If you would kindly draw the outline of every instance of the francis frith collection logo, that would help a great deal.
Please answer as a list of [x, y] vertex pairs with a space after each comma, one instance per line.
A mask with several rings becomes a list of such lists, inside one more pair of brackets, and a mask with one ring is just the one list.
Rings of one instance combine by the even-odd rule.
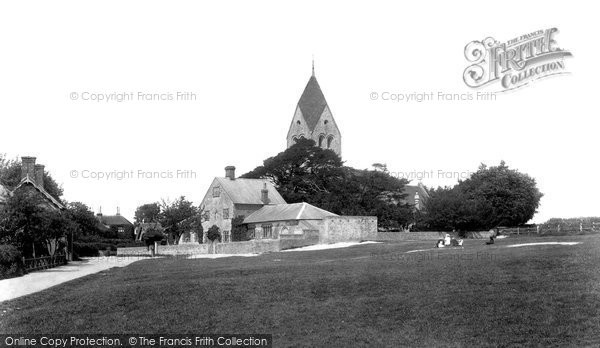
[[465, 57], [471, 65], [466, 68], [463, 75], [464, 82], [470, 87], [477, 88], [498, 83], [498, 91], [505, 91], [525, 86], [531, 82], [542, 78], [566, 73], [564, 58], [573, 55], [568, 51], [558, 47], [554, 37], [558, 31], [557, 27], [522, 35], [502, 43], [490, 37], [480, 41], [472, 41], [465, 46]]

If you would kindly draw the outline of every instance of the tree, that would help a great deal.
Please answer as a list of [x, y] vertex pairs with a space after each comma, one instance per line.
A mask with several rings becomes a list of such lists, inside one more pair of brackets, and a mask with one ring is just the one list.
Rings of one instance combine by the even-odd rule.
[[212, 242], [213, 242], [216, 240], [221, 241], [221, 235], [219, 227], [215, 225], [214, 225], [210, 227], [207, 232], [207, 239]]
[[73, 222], [74, 234], [74, 238], [81, 236], [85, 236], [98, 235], [100, 232], [98, 220], [91, 209], [83, 203], [79, 202], [71, 202], [66, 204], [66, 210], [69, 219]]
[[11, 244], [18, 247], [24, 255], [36, 256], [36, 244], [42, 245], [46, 250], [48, 255], [53, 255], [57, 250], [61, 248], [66, 241], [64, 237], [68, 233], [74, 228], [72, 221], [68, 219], [67, 214], [49, 207], [47, 202], [42, 198], [36, 190], [25, 186], [24, 188], [17, 191], [7, 200], [5, 208], [0, 219], [0, 243], [5, 244]]
[[231, 231], [231, 235], [232, 241], [236, 242], [239, 241], [246, 241], [250, 240], [250, 239], [247, 232], [247, 226], [243, 224], [244, 216], [238, 216], [234, 218], [233, 218], [231, 222], [232, 227]]
[[425, 205], [425, 214], [423, 224], [430, 229], [469, 231], [478, 230], [486, 230], [500, 226], [518, 226], [524, 224], [532, 218], [538, 208], [542, 194], [538, 189], [535, 180], [528, 175], [509, 168], [503, 160], [499, 166], [489, 167], [482, 164], [476, 172], [472, 174], [470, 178], [460, 182], [453, 188], [440, 188], [430, 191], [430, 196]]
[[149, 227], [145, 232], [142, 238], [149, 251], [150, 249], [152, 253], [152, 257], [154, 257], [156, 252], [155, 247], [153, 246], [155, 246], [157, 242], [161, 242], [166, 236], [164, 235], [162, 230], [158, 228], [153, 226], [154, 227]]
[[161, 211], [159, 217], [161, 225], [165, 228], [174, 240], [178, 241], [181, 234], [186, 231], [180, 223], [187, 219], [197, 215], [199, 216], [199, 209], [193, 205], [193, 203], [184, 198], [186, 197], [182, 196], [173, 202], [169, 202], [164, 200], [161, 203]]
[[343, 162], [333, 151], [320, 148], [316, 146], [314, 141], [309, 139], [300, 139], [297, 143], [278, 155], [265, 160], [262, 165], [243, 175], [244, 178], [265, 178], [270, 180], [288, 203], [306, 202], [340, 215], [373, 215], [378, 217], [379, 226], [384, 229], [393, 230], [405, 227], [412, 220], [412, 207], [405, 202], [404, 186], [408, 183], [405, 179], [396, 178], [390, 175], [384, 164], [374, 164], [375, 170], [360, 170], [343, 166]]
[[159, 220], [160, 214], [160, 207], [159, 203], [155, 202], [153, 203], [143, 204], [136, 209], [134, 219], [137, 224], [144, 222], [154, 222]]

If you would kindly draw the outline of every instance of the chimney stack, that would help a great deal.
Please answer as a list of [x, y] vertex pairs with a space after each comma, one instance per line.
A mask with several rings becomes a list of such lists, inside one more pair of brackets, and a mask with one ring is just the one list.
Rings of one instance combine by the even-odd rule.
[[35, 182], [39, 187], [44, 188], [44, 172], [45, 166], [40, 164], [36, 164], [34, 165], [35, 173]]
[[22, 180], [26, 177], [29, 177], [33, 182], [35, 179], [35, 165], [36, 157], [35, 157], [23, 156], [25, 157], [21, 157], [22, 161], [21, 178]]
[[235, 166], [229, 166], [225, 167], [225, 176], [231, 180], [235, 180]]
[[265, 182], [263, 188], [261, 191], [261, 200], [264, 204], [268, 204], [269, 202], [268, 192], [267, 185]]
[[120, 214], [120, 207], [117, 206], [117, 211], [116, 215], [119, 216]]

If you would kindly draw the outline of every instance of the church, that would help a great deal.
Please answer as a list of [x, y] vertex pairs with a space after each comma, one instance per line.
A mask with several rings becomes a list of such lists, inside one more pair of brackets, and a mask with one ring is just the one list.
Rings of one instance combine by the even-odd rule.
[[333, 150], [340, 158], [342, 154], [341, 147], [341, 133], [335, 121], [331, 110], [326, 100], [315, 75], [313, 61], [312, 74], [297, 104], [294, 114], [287, 136], [287, 148], [291, 147], [300, 138], [312, 139], [321, 148]]

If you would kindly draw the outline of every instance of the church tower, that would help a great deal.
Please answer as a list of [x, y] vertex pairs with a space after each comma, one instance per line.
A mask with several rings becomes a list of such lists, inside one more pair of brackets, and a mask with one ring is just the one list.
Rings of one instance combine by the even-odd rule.
[[287, 148], [291, 147], [298, 139], [303, 138], [311, 139], [315, 141], [316, 145], [324, 149], [332, 149], [337, 155], [341, 157], [341, 134], [315, 76], [313, 60], [312, 74], [302, 94], [295, 110], [294, 115], [287, 136]]

